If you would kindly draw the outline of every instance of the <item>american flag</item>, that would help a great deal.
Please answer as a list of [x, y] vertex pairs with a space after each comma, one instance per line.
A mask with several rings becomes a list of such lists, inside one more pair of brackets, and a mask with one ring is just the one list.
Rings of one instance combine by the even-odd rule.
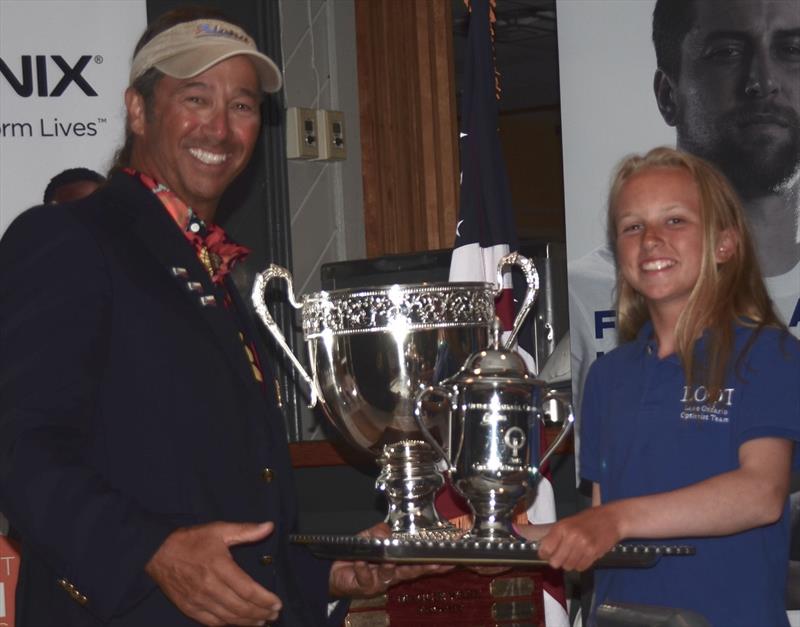
[[[518, 247], [509, 186], [498, 133], [497, 78], [492, 40], [493, 8], [488, 0], [470, 0], [471, 8], [460, 107], [460, 158], [461, 172], [459, 218], [450, 269], [450, 281], [476, 281], [495, 282], [498, 260]], [[544, 587], [545, 607], [545, 623], [550, 627], [569, 626], [561, 571], [546, 570]], [[536, 499], [528, 511], [528, 519], [534, 523], [555, 522], [555, 499], [547, 472], [538, 483]], [[506, 332], [511, 329], [515, 310], [511, 272], [505, 272], [504, 289], [495, 305]], [[520, 350], [529, 366], [535, 373], [535, 367], [528, 351]]]

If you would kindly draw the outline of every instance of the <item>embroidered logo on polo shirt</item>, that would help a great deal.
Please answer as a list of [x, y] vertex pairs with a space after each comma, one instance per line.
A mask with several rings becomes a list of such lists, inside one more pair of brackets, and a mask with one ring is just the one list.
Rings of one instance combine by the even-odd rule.
[[735, 388], [724, 388], [715, 401], [709, 397], [709, 393], [705, 386], [684, 386], [681, 401], [684, 407], [680, 414], [681, 420], [720, 423], [728, 423], [730, 410], [733, 404], [733, 395]]

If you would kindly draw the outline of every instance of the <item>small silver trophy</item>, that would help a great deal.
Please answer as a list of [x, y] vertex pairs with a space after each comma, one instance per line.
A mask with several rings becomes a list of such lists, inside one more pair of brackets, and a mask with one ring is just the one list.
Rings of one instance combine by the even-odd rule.
[[[495, 318], [494, 301], [502, 286], [502, 270], [516, 264], [524, 273], [529, 287], [514, 324], [514, 337], [536, 298], [539, 277], [532, 262], [514, 252], [502, 259], [497, 270], [497, 285], [486, 283], [452, 283], [405, 285], [325, 291], [305, 295], [300, 305], [294, 298], [291, 275], [286, 269], [273, 265], [257, 276], [251, 296], [257, 313], [309, 387], [312, 407], [319, 399], [328, 419], [354, 446], [376, 457], [381, 469], [377, 484], [389, 500], [387, 521], [395, 537], [448, 537], [456, 531], [447, 523], [440, 520], [433, 505], [436, 493], [445, 482], [437, 466], [439, 455], [429, 442], [450, 443], [451, 413], [444, 405], [415, 418], [415, 402], [417, 393], [455, 373], [468, 356], [489, 345], [489, 332]], [[264, 303], [264, 289], [273, 278], [287, 281], [289, 303], [302, 311], [302, 323], [311, 369], [310, 376], [290, 349]], [[417, 422], [423, 423], [425, 438]]]
[[[492, 347], [473, 354], [458, 373], [436, 386], [430, 386], [418, 395], [416, 405], [420, 428], [432, 446], [448, 462], [448, 472], [454, 479], [453, 485], [466, 499], [474, 514], [474, 525], [464, 539], [487, 540], [503, 540], [516, 539], [511, 520], [514, 508], [528, 493], [539, 473], [539, 469], [562, 442], [572, 426], [574, 418], [570, 402], [553, 392], [544, 392], [546, 384], [530, 375], [522, 358], [515, 352], [499, 347], [500, 328], [496, 323]], [[551, 400], [565, 407], [566, 418], [558, 435], [543, 455], [539, 456], [540, 427], [545, 416], [541, 406]], [[449, 443], [443, 448], [427, 430], [424, 415], [430, 411], [440, 412], [442, 399], [447, 405], [452, 415]]]

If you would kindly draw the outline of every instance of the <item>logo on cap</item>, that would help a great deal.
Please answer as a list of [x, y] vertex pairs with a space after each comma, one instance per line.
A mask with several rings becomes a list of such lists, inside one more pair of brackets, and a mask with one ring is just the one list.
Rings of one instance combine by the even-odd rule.
[[196, 29], [195, 34], [197, 36], [217, 36], [235, 39], [244, 43], [249, 44], [250, 38], [235, 30], [212, 24], [199, 24]]

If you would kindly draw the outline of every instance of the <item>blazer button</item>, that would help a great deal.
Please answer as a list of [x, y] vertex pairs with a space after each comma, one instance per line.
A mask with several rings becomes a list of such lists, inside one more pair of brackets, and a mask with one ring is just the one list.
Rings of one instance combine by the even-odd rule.
[[261, 565], [266, 566], [272, 564], [273, 560], [272, 556], [270, 555], [262, 555], [259, 559]]
[[261, 472], [261, 477], [264, 482], [269, 483], [273, 480], [274, 476], [274, 471], [269, 468], [264, 468]]

